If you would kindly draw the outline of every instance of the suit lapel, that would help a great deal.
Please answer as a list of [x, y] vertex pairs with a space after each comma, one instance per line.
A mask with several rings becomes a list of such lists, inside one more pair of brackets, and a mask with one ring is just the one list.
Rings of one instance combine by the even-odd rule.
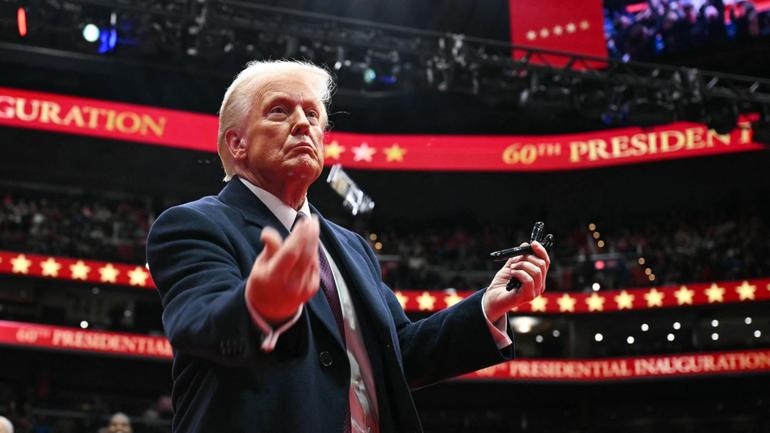
[[387, 318], [389, 313], [382, 298], [379, 293], [379, 287], [380, 281], [374, 279], [363, 256], [357, 252], [356, 246], [348, 242], [346, 238], [336, 235], [332, 226], [319, 214], [315, 208], [310, 209], [319, 216], [322, 241], [334, 258], [354, 299], [360, 299], [363, 303], [362, 308], [355, 309], [358, 315], [365, 314], [377, 328], [378, 334], [388, 335], [388, 329]]
[[274, 228], [281, 234], [283, 238], [287, 237], [289, 233], [283, 225], [260, 199], [245, 186], [236, 175], [226, 185], [219, 194], [219, 199], [224, 203], [238, 210], [242, 215], [245, 220], [260, 227], [264, 227], [268, 226]]

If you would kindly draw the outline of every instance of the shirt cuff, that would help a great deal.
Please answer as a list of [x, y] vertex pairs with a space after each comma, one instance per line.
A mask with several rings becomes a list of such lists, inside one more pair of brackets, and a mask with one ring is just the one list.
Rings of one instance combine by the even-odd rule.
[[299, 307], [295, 315], [289, 320], [276, 329], [275, 329], [263, 318], [259, 314], [251, 305], [249, 302], [246, 302], [247, 309], [255, 326], [262, 332], [262, 336], [261, 349], [265, 352], [272, 352], [276, 345], [279, 337], [296, 323], [301, 315], [303, 310], [303, 304]]
[[[488, 327], [493, 339], [499, 351], [509, 346], [513, 343], [507, 332], [508, 323], [507, 318], [507, 313], [504, 315], [494, 323], [490, 321], [483, 307], [484, 303], [482, 297], [482, 311]], [[486, 296], [485, 292], [484, 296]]]

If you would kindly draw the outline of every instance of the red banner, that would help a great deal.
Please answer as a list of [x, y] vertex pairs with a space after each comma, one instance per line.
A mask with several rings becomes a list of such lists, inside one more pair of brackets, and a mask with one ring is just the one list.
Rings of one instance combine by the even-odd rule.
[[[698, 124], [681, 122], [649, 129], [628, 128], [577, 134], [540, 136], [414, 135], [361, 134], [334, 132], [326, 133], [326, 165], [340, 163], [347, 168], [389, 170], [486, 171], [541, 171], [579, 169], [758, 150], [764, 147], [752, 142], [749, 121], [742, 121], [741, 127], [726, 135], [719, 135]], [[20, 127], [99, 137], [210, 152], [216, 152], [217, 120], [216, 116], [12, 89], [0, 87], [0, 126]]]
[[[563, 314], [582, 313], [596, 313], [664, 308], [677, 308], [702, 305], [763, 301], [770, 300], [770, 278], [738, 281], [725, 281], [674, 286], [629, 289], [595, 292], [590, 294], [565, 292], [547, 293], [528, 303], [513, 310], [519, 313]], [[153, 290], [155, 286], [147, 269], [142, 266], [13, 252], [0, 250], [0, 274], [5, 274], [138, 287]], [[471, 295], [471, 291], [456, 292], [418, 291], [406, 291], [396, 290], [395, 295], [406, 312], [436, 312], [453, 305]]]
[[[764, 301], [770, 300], [770, 279], [755, 279], [739, 281], [727, 281], [660, 287], [628, 289], [596, 292], [590, 294], [565, 292], [545, 293], [529, 303], [512, 310], [517, 313], [552, 314], [596, 313], [642, 310], [661, 308], [677, 308], [704, 305], [719, 305], [729, 303]], [[427, 291], [396, 291], [396, 296], [404, 309], [409, 312], [431, 312], [438, 311], [453, 305], [471, 295], [474, 292], [453, 292], [441, 294]]]
[[135, 105], [0, 87], [0, 125], [27, 128], [161, 145], [210, 152], [216, 151], [217, 120], [215, 116]]
[[[509, 0], [511, 36], [512, 43], [529, 47], [606, 58], [607, 54], [607, 46], [603, 26], [604, 17], [602, 0], [573, 0], [567, 3], [562, 0]], [[547, 64], [555, 66], [564, 66], [568, 60], [566, 56], [539, 55], [531, 57], [530, 61], [537, 64]], [[514, 57], [519, 58], [525, 53], [514, 49]], [[601, 64], [595, 64], [591, 67], [601, 67]], [[577, 68], [582, 67], [578, 63]]]
[[668, 377], [673, 377], [762, 372], [770, 372], [770, 350], [759, 350], [640, 357], [573, 360], [529, 359], [512, 361], [483, 369], [461, 377], [467, 380], [490, 379], [497, 380], [526, 381], [589, 382]]
[[132, 286], [150, 289], [154, 289], [155, 285], [145, 266], [105, 262], [62, 257], [56, 257], [5, 251], [0, 251], [0, 274], [10, 274], [66, 280]]
[[[630, 379], [760, 372], [770, 371], [770, 350], [688, 354], [683, 355], [575, 360], [527, 359], [512, 361], [483, 369], [457, 378], [461, 380], [559, 381], [593, 382]], [[19, 322], [0, 321], [0, 345], [4, 345], [127, 356], [154, 359], [172, 359], [172, 349], [169, 342], [163, 337], [124, 333], [106, 332]]]
[[92, 352], [105, 354], [134, 356], [148, 358], [169, 359], [173, 356], [170, 344], [165, 337], [160, 337], [136, 334], [95, 331], [91, 330], [6, 321], [0, 321], [0, 344], [50, 349]]

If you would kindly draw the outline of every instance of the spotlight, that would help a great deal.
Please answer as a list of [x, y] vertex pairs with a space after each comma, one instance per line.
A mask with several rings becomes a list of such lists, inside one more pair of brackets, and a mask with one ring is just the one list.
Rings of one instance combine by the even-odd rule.
[[366, 67], [368, 68], [365, 68], [362, 75], [363, 79], [363, 81], [367, 84], [371, 84], [376, 80], [377, 76], [376, 71], [370, 67]]
[[601, 342], [603, 339], [603, 335], [600, 333], [596, 333], [594, 337], [596, 342]]
[[92, 23], [88, 23], [83, 27], [82, 34], [84, 39], [88, 42], [93, 43], [98, 41], [100, 37], [100, 30], [98, 26]]

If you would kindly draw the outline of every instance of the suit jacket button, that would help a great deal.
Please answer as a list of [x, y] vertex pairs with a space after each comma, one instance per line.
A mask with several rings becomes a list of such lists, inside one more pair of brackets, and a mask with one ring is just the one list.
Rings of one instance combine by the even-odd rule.
[[324, 367], [328, 367], [332, 365], [333, 363], [333, 359], [331, 355], [328, 351], [321, 351], [319, 355], [320, 362]]

